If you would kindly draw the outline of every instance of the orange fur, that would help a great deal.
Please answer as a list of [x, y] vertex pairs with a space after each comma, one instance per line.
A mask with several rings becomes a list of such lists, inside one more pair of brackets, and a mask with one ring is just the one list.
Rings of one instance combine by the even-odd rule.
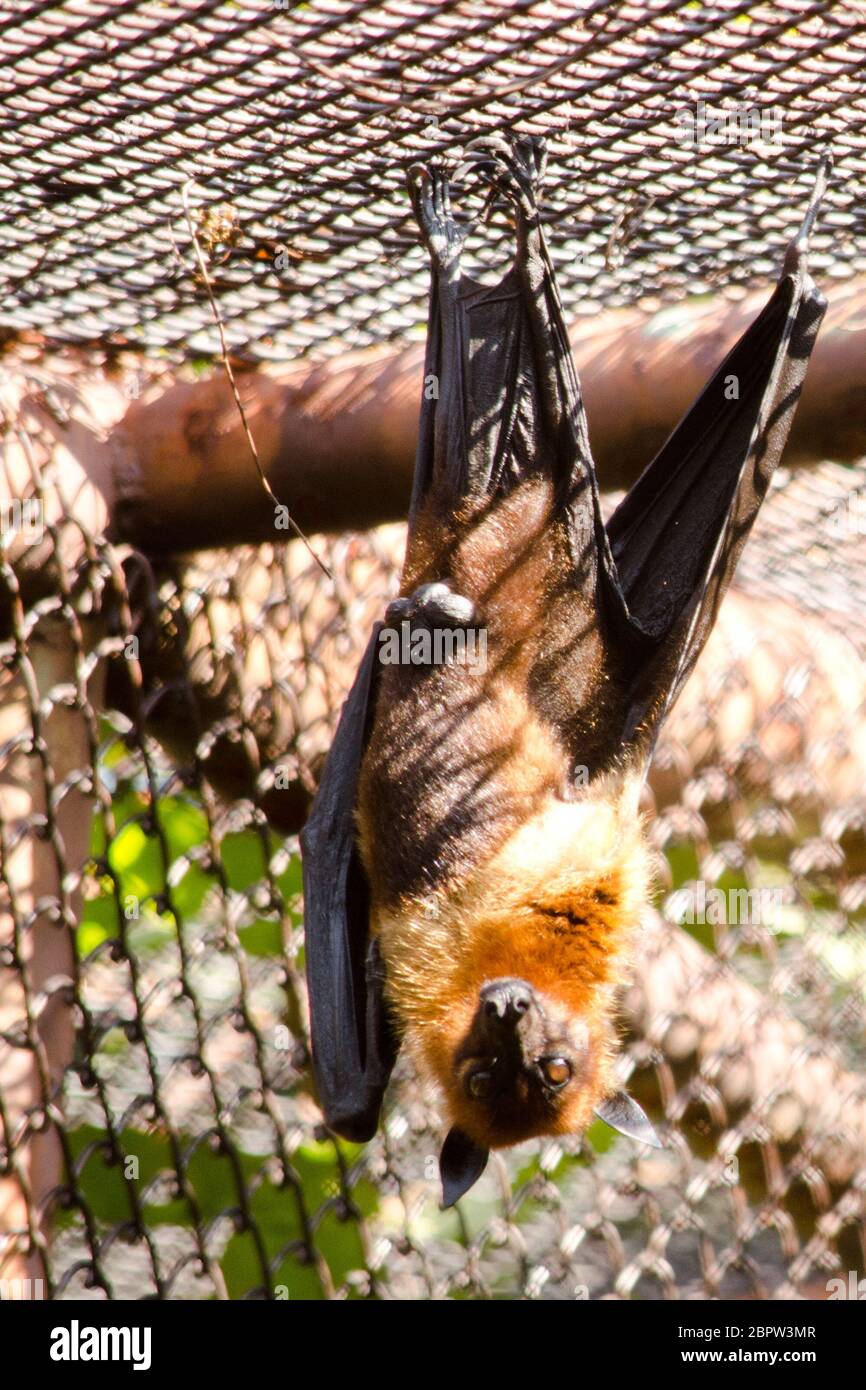
[[[651, 883], [649, 861], [635, 807], [636, 786], [627, 780], [574, 804], [552, 801], [458, 887], [446, 888], [422, 900], [374, 911], [372, 923], [386, 963], [389, 997], [406, 1043], [425, 1073], [435, 1078], [445, 1095], [449, 1118], [486, 1147], [497, 1147], [540, 1132], [563, 1133], [584, 1127], [598, 1101], [612, 1090], [615, 995], [626, 969], [630, 943]], [[522, 1125], [519, 1133], [489, 1129], [464, 1093], [454, 1060], [472, 1025], [482, 984], [503, 976], [526, 979], [576, 1043], [586, 1040], [582, 1073], [540, 1128]]]
[[[648, 861], [638, 821], [636, 781], [625, 774], [573, 790], [569, 747], [586, 747], [588, 760], [604, 730], [603, 709], [616, 700], [617, 676], [594, 618], [593, 595], [582, 592], [548, 480], [530, 479], [497, 503], [474, 504], [454, 519], [443, 515], [433, 499], [416, 524], [401, 587], [407, 595], [421, 583], [444, 579], [473, 602], [488, 633], [488, 670], [383, 668], [374, 722], [361, 773], [358, 818], [360, 848], [372, 890], [371, 932], [380, 939], [391, 1006], [406, 1044], [444, 1091], [450, 1119], [488, 1148], [537, 1134], [583, 1128], [598, 1100], [612, 1089], [613, 1001], [649, 881]], [[484, 983], [508, 975], [531, 983], [548, 1017], [572, 1039], [580, 1057], [580, 1073], [550, 1112], [492, 1126], [466, 1097], [456, 1056], [469, 1033]]]

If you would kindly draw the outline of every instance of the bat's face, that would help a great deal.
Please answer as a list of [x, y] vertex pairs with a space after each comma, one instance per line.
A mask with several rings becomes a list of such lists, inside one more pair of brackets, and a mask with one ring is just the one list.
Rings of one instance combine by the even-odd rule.
[[447, 1119], [463, 1148], [448, 1147], [443, 1172], [447, 1192], [462, 1191], [484, 1154], [537, 1136], [582, 1133], [614, 1087], [616, 999], [632, 934], [649, 891], [651, 865], [637, 812], [638, 782], [627, 773], [592, 796], [567, 802], [553, 796], [466, 882], [414, 905], [376, 913], [377, 936], [386, 971], [388, 994], [404, 1040], [422, 1072], [441, 1087]]
[[489, 1151], [539, 1136], [583, 1131], [595, 1115], [624, 1134], [658, 1148], [660, 1141], [639, 1105], [613, 1086], [613, 1030], [607, 1010], [596, 1005], [581, 1016], [561, 1000], [540, 990], [520, 976], [502, 976], [482, 984], [470, 1025], [452, 1054], [450, 1073], [442, 1079], [451, 1124], [440, 1157], [444, 1207], [450, 1206], [474, 1184], [486, 1165]]
[[[450, 1206], [472, 1186], [485, 1167], [489, 1151], [539, 1136], [583, 1131], [596, 1113], [602, 1116], [611, 1087], [612, 1031], [606, 1013], [595, 1007], [581, 1014], [555, 994], [538, 988], [521, 975], [503, 975], [480, 985], [473, 1008], [455, 1010], [444, 1044], [427, 1055], [443, 1087], [450, 1126], [440, 1158], [444, 1206]], [[638, 1108], [639, 1122], [648, 1123]]]
[[588, 1121], [606, 1080], [607, 1048], [597, 1026], [591, 1029], [585, 1020], [572, 1014], [564, 1003], [539, 990], [523, 977], [501, 977], [482, 984], [470, 1023], [451, 1052], [449, 1077], [443, 1078], [451, 1119], [478, 1144], [488, 1148], [507, 1146], [540, 1135], [570, 1132], [582, 1128]]

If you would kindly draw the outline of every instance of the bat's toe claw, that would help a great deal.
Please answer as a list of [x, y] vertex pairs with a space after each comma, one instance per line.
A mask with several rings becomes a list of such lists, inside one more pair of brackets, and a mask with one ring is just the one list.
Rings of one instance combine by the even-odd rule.
[[426, 244], [435, 263], [442, 269], [456, 267], [464, 240], [451, 211], [448, 176], [442, 164], [432, 163], [428, 165], [414, 164], [408, 169], [408, 184], [414, 212]]
[[467, 158], [479, 173], [501, 197], [510, 202], [522, 219], [527, 222], [534, 221], [538, 215], [538, 190], [544, 175], [546, 157], [543, 142], [527, 138], [509, 139], [500, 134], [490, 134], [473, 141], [467, 149]]
[[805, 274], [807, 267], [807, 256], [812, 231], [825, 195], [831, 170], [833, 166], [832, 156], [828, 154], [824, 158], [818, 168], [810, 200], [798, 232], [787, 248], [783, 265], [782, 276]]

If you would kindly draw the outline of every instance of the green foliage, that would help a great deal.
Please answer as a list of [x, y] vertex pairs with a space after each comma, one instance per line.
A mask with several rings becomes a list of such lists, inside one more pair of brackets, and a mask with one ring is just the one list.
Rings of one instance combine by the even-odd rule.
[[[85, 902], [77, 937], [79, 953], [84, 957], [105, 942], [130, 932], [136, 950], [160, 947], [176, 930], [178, 917], [187, 924], [207, 910], [209, 897], [215, 905], [223, 889], [244, 894], [267, 881], [267, 852], [262, 836], [250, 829], [226, 835], [216, 848], [220, 865], [211, 865], [207, 815], [200, 801], [191, 794], [162, 797], [152, 815], [148, 794], [128, 784], [119, 788], [112, 803], [116, 832], [110, 839], [103, 814], [95, 815], [91, 837], [92, 861], [106, 865], [109, 871], [99, 876], [99, 893]], [[258, 917], [238, 930], [242, 947], [253, 956], [279, 956], [283, 946], [280, 920], [274, 915]], [[272, 877], [281, 908], [289, 909], [302, 888], [299, 856], [290, 855], [286, 867]], [[273, 857], [285, 843], [280, 837], [268, 835], [268, 851]]]
[[[306, 1143], [291, 1156], [296, 1185], [278, 1186], [266, 1176], [267, 1157], [234, 1150], [230, 1156], [205, 1140], [182, 1136], [179, 1141], [184, 1158], [185, 1178], [204, 1228], [226, 1214], [233, 1216], [240, 1230], [229, 1238], [219, 1261], [231, 1299], [241, 1298], [265, 1282], [257, 1241], [246, 1223], [253, 1222], [269, 1262], [285, 1247], [291, 1247], [273, 1277], [274, 1285], [283, 1285], [290, 1299], [321, 1299], [325, 1292], [316, 1264], [307, 1260], [304, 1221], [316, 1215], [330, 1200], [330, 1206], [315, 1228], [315, 1246], [332, 1282], [340, 1285], [351, 1271], [365, 1266], [357, 1221], [341, 1219], [338, 1166], [332, 1143]], [[70, 1133], [69, 1140], [78, 1171], [78, 1186], [95, 1221], [113, 1226], [134, 1220], [133, 1189], [141, 1201], [149, 1185], [161, 1176], [175, 1178], [174, 1155], [167, 1136], [128, 1129], [119, 1136], [120, 1161], [112, 1161], [106, 1150], [104, 1131], [84, 1125]], [[141, 1218], [149, 1228], [192, 1225], [193, 1207], [183, 1194], [174, 1194], [162, 1201], [145, 1200]], [[365, 1217], [375, 1210], [378, 1195], [371, 1183], [363, 1181], [352, 1187], [353, 1206]], [[131, 1158], [136, 1161], [138, 1177], [129, 1176]], [[69, 1212], [60, 1223], [73, 1219]]]

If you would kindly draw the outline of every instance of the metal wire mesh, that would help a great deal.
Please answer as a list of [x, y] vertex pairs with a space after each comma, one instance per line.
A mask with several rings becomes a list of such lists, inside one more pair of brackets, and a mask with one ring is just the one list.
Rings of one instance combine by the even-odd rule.
[[[15, 5], [0, 23], [0, 232], [3, 321], [10, 329], [41, 330], [50, 337], [200, 354], [218, 349], [205, 294], [173, 248], [181, 227], [180, 188], [188, 181], [223, 262], [215, 273], [233, 349], [257, 356], [334, 352], [424, 329], [427, 270], [407, 210], [404, 173], [413, 160], [439, 153], [458, 162], [465, 141], [482, 131], [511, 126], [546, 137], [551, 153], [545, 217], [558, 228], [554, 240], [566, 310], [672, 297], [766, 279], [793, 228], [820, 155], [832, 146], [838, 162], [814, 255], [814, 265], [841, 277], [863, 269], [864, 98], [859, 76], [866, 53], [866, 13], [861, 3], [693, 3], [683, 0], [630, 4], [521, 3], [317, 0], [309, 4], [174, 0], [156, 7], [141, 0], [71, 0], [64, 5]], [[722, 132], [706, 124], [725, 111], [743, 118]]]
[[[858, 471], [829, 466], [776, 487], [708, 652], [664, 737], [653, 778], [653, 837], [665, 865], [658, 917], [648, 925], [625, 1010], [624, 1072], [670, 1142], [649, 1160], [607, 1133], [525, 1146], [499, 1159], [459, 1213], [438, 1213], [436, 1102], [402, 1066], [381, 1136], [361, 1150], [325, 1136], [308, 1082], [297, 846], [263, 810], [279, 782], [312, 784], [371, 617], [393, 590], [403, 528], [334, 541], [326, 555], [338, 581], [332, 597], [300, 545], [210, 554], [161, 571], [91, 535], [73, 571], [65, 526], [46, 527], [59, 575], [49, 596], [28, 597], [27, 567], [4, 561], [1, 585], [9, 598], [0, 761], [4, 798], [0, 1151], [4, 1224], [0, 1273], [10, 1281], [22, 1248], [32, 1245], [29, 1268], [54, 1297], [593, 1297], [823, 1296], [828, 1280], [861, 1268], [866, 1160], [863, 742], [866, 631]], [[682, 926], [681, 897], [695, 884], [775, 892], [773, 914]], [[210, 775], [225, 747], [245, 748], [256, 768], [246, 793], [221, 799]], [[29, 436], [43, 487], [51, 488], [52, 441]]]
[[[36, 367], [26, 405], [4, 410], [4, 450], [25, 457], [39, 507], [0, 556], [0, 1280], [38, 1279], [51, 1297], [627, 1298], [818, 1297], [865, 1265], [866, 1089], [864, 1078], [866, 653], [866, 471], [832, 466], [777, 479], [714, 637], [659, 746], [648, 805], [662, 882], [623, 1007], [623, 1076], [669, 1142], [648, 1159], [598, 1125], [585, 1137], [527, 1145], [495, 1161], [457, 1213], [438, 1213], [436, 1101], [401, 1063], [381, 1135], [362, 1150], [323, 1133], [308, 1070], [296, 830], [371, 620], [394, 588], [401, 527], [320, 544], [337, 583], [332, 594], [297, 543], [154, 563], [87, 528], [63, 502], [63, 433]], [[422, 318], [426, 275], [407, 224], [401, 172], [412, 158], [440, 148], [456, 159], [469, 131], [515, 123], [552, 140], [549, 209], [567, 302], [616, 303], [762, 279], [790, 230], [790, 209], [829, 137], [840, 160], [814, 261], [822, 278], [862, 269], [862, 97], [855, 81], [866, 17], [858, 4], [587, 6], [454, 4], [112, 5], [20, 6], [2, 21], [5, 324], [54, 338], [197, 353], [214, 348], [209, 306], [171, 249], [179, 186], [195, 177], [200, 204], [219, 211], [217, 290], [234, 347], [261, 355], [327, 350], [414, 332]], [[669, 135], [677, 111], [697, 101], [757, 101], [784, 109], [778, 139], [760, 146], [683, 145]], [[769, 912], [682, 922], [700, 891], [772, 892]], [[286, 248], [288, 271], [274, 275], [270, 239]]]

